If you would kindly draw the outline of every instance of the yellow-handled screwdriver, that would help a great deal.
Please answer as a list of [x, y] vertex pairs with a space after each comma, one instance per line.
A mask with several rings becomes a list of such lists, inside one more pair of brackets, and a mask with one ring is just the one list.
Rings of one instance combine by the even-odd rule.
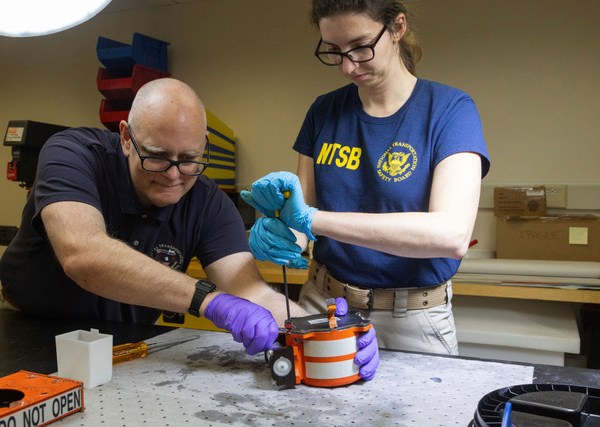
[[151, 353], [178, 345], [199, 338], [199, 336], [183, 339], [179, 339], [172, 341], [160, 343], [156, 343], [148, 344], [142, 341], [134, 343], [127, 343], [119, 345], [113, 347], [113, 365], [116, 364], [141, 358], [145, 358], [150, 353]]
[[[282, 264], [282, 270], [284, 290], [286, 305], [287, 320], [288, 319], [292, 318], [291, 317], [289, 305], [289, 296], [287, 278], [286, 266]], [[283, 192], [284, 200], [287, 199], [291, 196], [291, 191], [285, 191]], [[279, 218], [280, 214], [279, 210], [275, 210], [275, 218]]]

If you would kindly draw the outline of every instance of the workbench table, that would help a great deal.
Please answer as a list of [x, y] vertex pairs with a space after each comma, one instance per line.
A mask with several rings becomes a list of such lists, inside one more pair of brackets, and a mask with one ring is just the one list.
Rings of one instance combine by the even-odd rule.
[[600, 386], [600, 371], [539, 365], [514, 364], [465, 358], [381, 350], [381, 367], [374, 380], [332, 389], [317, 388], [299, 385], [292, 389], [276, 390], [262, 355], [247, 356], [241, 345], [233, 341], [228, 333], [102, 322], [72, 322], [37, 319], [9, 310], [0, 310], [0, 375], [26, 370], [49, 374], [56, 371], [54, 335], [78, 329], [98, 328], [100, 332], [114, 334], [114, 345], [144, 339], [150, 343], [194, 336], [198, 339], [150, 355], [146, 358], [115, 365], [112, 379], [109, 383], [84, 391], [86, 410], [69, 416], [56, 424], [68, 426], [97, 425], [152, 425], [168, 426], [193, 425], [212, 426], [231, 425], [270, 426], [357, 425], [380, 426], [467, 425], [472, 418], [480, 397], [496, 389], [522, 383], [552, 383], [575, 384], [596, 387]]

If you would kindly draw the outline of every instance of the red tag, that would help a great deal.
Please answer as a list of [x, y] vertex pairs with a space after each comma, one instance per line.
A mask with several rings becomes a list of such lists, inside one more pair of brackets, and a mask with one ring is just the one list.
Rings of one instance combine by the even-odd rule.
[[7, 179], [11, 181], [16, 181], [18, 180], [17, 175], [17, 162], [13, 160], [14, 161], [10, 161], [7, 165]]

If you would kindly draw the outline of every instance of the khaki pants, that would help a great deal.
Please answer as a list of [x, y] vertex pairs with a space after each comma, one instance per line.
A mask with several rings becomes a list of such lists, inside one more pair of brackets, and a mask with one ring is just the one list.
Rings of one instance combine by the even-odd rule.
[[[447, 292], [448, 302], [439, 306], [425, 309], [413, 310], [408, 310], [405, 317], [394, 317], [394, 310], [359, 310], [366, 318], [370, 319], [376, 330], [379, 347], [389, 349], [424, 352], [429, 353], [458, 355], [458, 346], [451, 302], [452, 294], [451, 282], [448, 282]], [[328, 311], [324, 300], [330, 296], [322, 293], [310, 278], [303, 286], [299, 298], [299, 304], [308, 311], [312, 313], [322, 313]]]

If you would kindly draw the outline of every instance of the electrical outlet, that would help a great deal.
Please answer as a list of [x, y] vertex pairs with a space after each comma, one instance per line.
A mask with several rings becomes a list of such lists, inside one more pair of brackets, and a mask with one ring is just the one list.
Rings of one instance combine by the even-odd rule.
[[567, 208], [567, 185], [559, 185], [553, 184], [551, 185], [545, 185], [546, 197], [546, 203], [548, 208]]

